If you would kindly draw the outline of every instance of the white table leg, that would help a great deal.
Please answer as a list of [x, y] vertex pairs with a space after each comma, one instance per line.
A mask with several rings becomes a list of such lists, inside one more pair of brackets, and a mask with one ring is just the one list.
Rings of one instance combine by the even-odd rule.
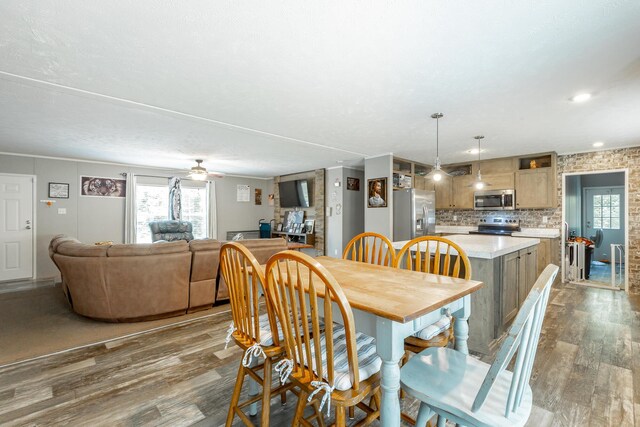
[[[248, 394], [250, 398], [254, 397], [259, 394], [260, 390], [258, 384], [251, 376], [247, 375], [249, 383], [248, 388]], [[249, 416], [253, 416], [257, 415], [257, 402], [256, 402], [249, 405]], [[258, 358], [254, 358], [251, 362], [251, 367], [255, 367], [259, 362]]]
[[456, 312], [456, 319], [454, 325], [455, 347], [456, 349], [464, 354], [469, 354], [467, 342], [469, 335], [469, 328], [468, 321], [470, 314], [470, 295], [463, 297], [463, 309]]
[[377, 352], [382, 359], [381, 376], [381, 390], [382, 398], [380, 412], [380, 424], [384, 427], [400, 427], [400, 403], [399, 399], [400, 379], [400, 370], [399, 363], [404, 353], [404, 337], [399, 333], [397, 324], [386, 319], [377, 318], [376, 325]]

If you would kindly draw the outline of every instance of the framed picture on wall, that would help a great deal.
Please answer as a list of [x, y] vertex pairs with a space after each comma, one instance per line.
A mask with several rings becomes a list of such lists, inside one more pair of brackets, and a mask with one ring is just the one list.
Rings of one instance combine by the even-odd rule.
[[82, 176], [80, 178], [80, 195], [84, 197], [124, 198], [126, 195], [126, 180], [124, 179], [104, 177]]
[[368, 208], [374, 208], [387, 207], [387, 177], [381, 178], [368, 179]]
[[347, 177], [347, 184], [346, 188], [347, 190], [356, 191], [360, 191], [360, 179], [358, 178], [351, 177]]
[[49, 182], [48, 197], [51, 198], [65, 198], [65, 199], [69, 198], [69, 183], [59, 183]]

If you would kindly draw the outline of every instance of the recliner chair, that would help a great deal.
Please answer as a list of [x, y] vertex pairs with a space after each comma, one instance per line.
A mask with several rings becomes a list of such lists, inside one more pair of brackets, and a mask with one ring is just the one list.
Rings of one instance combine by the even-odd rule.
[[180, 220], [161, 220], [159, 221], [153, 221], [148, 224], [151, 230], [152, 238], [152, 242], [163, 241], [170, 241], [185, 240], [188, 242], [194, 239], [192, 222]]

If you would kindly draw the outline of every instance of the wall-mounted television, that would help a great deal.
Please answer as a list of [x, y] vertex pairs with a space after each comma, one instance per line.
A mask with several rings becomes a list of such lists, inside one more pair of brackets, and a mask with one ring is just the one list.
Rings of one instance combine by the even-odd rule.
[[279, 183], [279, 187], [280, 207], [301, 207], [306, 208], [311, 206], [313, 202], [313, 196], [312, 192], [313, 184], [313, 179], [300, 179], [302, 180], [285, 181]]

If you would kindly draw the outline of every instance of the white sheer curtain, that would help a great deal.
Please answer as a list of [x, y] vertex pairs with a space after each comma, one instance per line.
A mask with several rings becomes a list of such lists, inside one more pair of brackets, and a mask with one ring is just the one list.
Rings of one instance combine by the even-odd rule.
[[209, 204], [208, 227], [208, 237], [213, 239], [217, 239], [217, 218], [216, 207], [217, 205], [216, 200], [215, 181], [208, 181], [207, 187], [208, 193]]
[[135, 174], [131, 173], [126, 173], [126, 189], [125, 212], [125, 220], [124, 243], [136, 243], [136, 184], [137, 179]]

